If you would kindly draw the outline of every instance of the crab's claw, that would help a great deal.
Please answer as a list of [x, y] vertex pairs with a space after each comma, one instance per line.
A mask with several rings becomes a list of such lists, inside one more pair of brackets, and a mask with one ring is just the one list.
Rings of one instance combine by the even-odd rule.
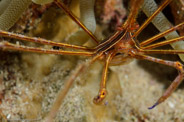
[[156, 107], [159, 103], [157, 102], [152, 106], [147, 109], [152, 109]]

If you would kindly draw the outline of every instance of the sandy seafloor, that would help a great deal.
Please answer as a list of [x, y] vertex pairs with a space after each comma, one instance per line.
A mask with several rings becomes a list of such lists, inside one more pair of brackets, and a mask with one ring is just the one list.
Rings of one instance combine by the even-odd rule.
[[[88, 70], [81, 74], [77, 79], [64, 101], [58, 113], [55, 121], [58, 122], [111, 122], [115, 121], [126, 122], [180, 122], [184, 121], [184, 95], [183, 82], [180, 86], [166, 101], [150, 111], [148, 107], [152, 106], [176, 76], [178, 72], [171, 68], [144, 61], [133, 60], [131, 63], [119, 66], [112, 66], [109, 68], [107, 88], [108, 89], [107, 104], [101, 106], [93, 104], [93, 98], [97, 95], [102, 72], [103, 62], [96, 62], [88, 68]], [[0, 51], [0, 96], [1, 102], [0, 106], [2, 114], [12, 121], [37, 121], [42, 122], [42, 120], [47, 114], [52, 104], [57, 96], [57, 92], [61, 89], [72, 71], [80, 62], [87, 60], [83, 57], [73, 56], [49, 55], [15, 52], [4, 52]], [[50, 9], [46, 13], [38, 26], [27, 35], [34, 35], [53, 40], [62, 40], [67, 37], [68, 38], [78, 30], [77, 26], [67, 17], [56, 10]], [[98, 38], [104, 38], [101, 33], [102, 29], [98, 26], [96, 34]], [[172, 59], [179, 60], [177, 56]], [[35, 44], [28, 44], [33, 46]], [[1, 121], [5, 121], [3, 118]]]

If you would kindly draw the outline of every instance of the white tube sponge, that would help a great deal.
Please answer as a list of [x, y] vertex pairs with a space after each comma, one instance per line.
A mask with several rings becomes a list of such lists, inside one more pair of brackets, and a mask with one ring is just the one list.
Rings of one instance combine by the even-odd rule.
[[41, 4], [41, 5], [53, 2], [53, 0], [32, 0], [33, 2], [37, 4]]
[[[3, 30], [7, 30], [12, 27], [22, 14], [28, 7], [30, 5], [31, 1], [32, 0], [11, 0], [11, 1], [4, 12], [0, 15], [0, 29]], [[6, 1], [7, 2], [8, 1], [10, 0], [3, 0]]]
[[[171, 26], [172, 28], [172, 25], [167, 19], [161, 11], [152, 21], [152, 22], [157, 29], [161, 32], [166, 31], [164, 30], [170, 29]], [[149, 16], [148, 17], [152, 15], [155, 10], [156, 12], [156, 10], [158, 7], [154, 0], [144, 0], [144, 3], [142, 7], [143, 12], [147, 15], [145, 16]], [[180, 41], [178, 42], [172, 43], [171, 46], [175, 49], [180, 50], [184, 50], [184, 41]], [[165, 37], [167, 40], [170, 39], [179, 37], [178, 33], [175, 31], [172, 32], [165, 36]], [[183, 61], [184, 61], [184, 56], [183, 54], [179, 54], [180, 59]]]
[[96, 22], [94, 12], [94, 2], [96, 1], [92, 0], [80, 0], [80, 18], [84, 25], [93, 33], [95, 32], [96, 28]]
[[[94, 6], [95, 0], [80, 0], [80, 19], [81, 21], [88, 29], [89, 30], [93, 33], [95, 32], [96, 28], [96, 21], [94, 13]], [[79, 31], [76, 32], [71, 35], [66, 41], [73, 44], [77, 45], [81, 45], [87, 42], [89, 39], [90, 38], [87, 33], [80, 28]], [[80, 41], [75, 41], [78, 40]]]

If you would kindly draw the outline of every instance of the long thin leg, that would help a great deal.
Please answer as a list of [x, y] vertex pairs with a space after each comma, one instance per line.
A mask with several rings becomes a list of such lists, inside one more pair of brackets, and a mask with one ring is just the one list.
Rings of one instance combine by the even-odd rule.
[[168, 40], [163, 41], [158, 43], [153, 44], [145, 47], [141, 47], [141, 49], [151, 49], [162, 46], [176, 42], [184, 39], [184, 36], [182, 36], [180, 37]]
[[97, 104], [101, 104], [104, 99], [105, 99], [107, 92], [106, 87], [107, 75], [109, 64], [112, 58], [112, 53], [110, 53], [109, 55], [108, 53], [105, 64], [103, 71], [102, 80], [101, 80], [99, 93], [93, 100], [94, 103]]
[[86, 47], [80, 46], [79, 46], [68, 44], [63, 43], [55, 42], [41, 38], [31, 37], [26, 36], [22, 35], [9, 32], [1, 30], [0, 31], [0, 36], [5, 37], [17, 39], [25, 41], [38, 43], [43, 44], [55, 46], [64, 47], [76, 49], [87, 50], [93, 50]]
[[162, 37], [163, 37], [169, 33], [178, 29], [182, 27], [183, 27], [184, 23], [184, 22], [182, 23], [181, 23], [167, 30], [152, 37], [140, 43], [140, 46], [144, 46], [151, 43], [152, 42]]
[[96, 44], [98, 44], [98, 40], [96, 38], [92, 33], [91, 31], [86, 28], [84, 24], [81, 23], [83, 22], [80, 22], [78, 18], [63, 4], [60, 0], [54, 0], [54, 1], [57, 6], [63, 10], [64, 10], [64, 11], [67, 15], [71, 17], [71, 19], [77, 23], [86, 33], [88, 33], [89, 36], [94, 40]]
[[126, 28], [126, 26], [130, 26], [135, 23], [136, 20], [135, 20], [138, 14], [140, 7], [141, 9], [141, 5], [142, 5], [144, 0], [131, 0], [131, 6], [130, 4], [131, 9], [130, 7], [130, 12], [128, 17], [126, 21], [122, 26], [124, 28]]
[[57, 98], [54, 103], [48, 115], [46, 116], [45, 121], [46, 122], [53, 122], [54, 119], [56, 115], [57, 114], [60, 107], [64, 99], [72, 85], [76, 78], [81, 72], [84, 68], [85, 64], [84, 66], [84, 62], [83, 64], [80, 64], [77, 68], [72, 74], [66, 82], [65, 86], [64, 84], [64, 89], [61, 89], [58, 94]]
[[92, 58], [93, 59], [86, 61], [88, 62], [84, 62], [80, 64], [77, 67], [66, 82], [65, 87], [64, 85], [64, 89], [60, 90], [58, 94], [58, 96], [51, 109], [47, 116], [46, 115], [45, 122], [53, 122], [53, 120], [55, 117], [64, 99], [72, 85], [78, 75], [85, 71], [86, 68], [87, 70], [87, 67], [95, 61], [97, 61], [95, 60], [101, 56], [102, 55], [98, 55]]
[[8, 122], [7, 118], [3, 113], [1, 109], [0, 112], [0, 116], [1, 116], [0, 120], [1, 118], [4, 119], [5, 122]]
[[157, 49], [153, 50], [144, 50], [138, 49], [138, 52], [146, 54], [184, 54], [184, 50], [155, 50]]
[[173, 0], [165, 0], [157, 10], [146, 20], [134, 34], [133, 37], [137, 37], [142, 30], [154, 19], [154, 17], [160, 13], [160, 11], [161, 11]]
[[170, 66], [176, 68], [179, 72], [178, 76], [177, 76], [171, 84], [166, 90], [164, 93], [153, 106], [149, 107], [149, 109], [153, 109], [153, 108], [166, 100], [173, 92], [178, 86], [182, 81], [184, 77], [184, 71], [183, 66], [180, 62], [176, 61], [176, 62], [164, 60], [148, 56], [144, 55], [137, 55], [133, 56], [139, 59], [142, 59], [147, 60], [158, 63]]
[[88, 51], [84, 52], [80, 52], [68, 51], [58, 50], [48, 49], [40, 48], [30, 47], [18, 45], [9, 43], [10, 42], [2, 41], [4, 42], [0, 42], [0, 49], [5, 50], [11, 50], [20, 51], [29, 52], [38, 53], [47, 54], [51, 54], [66, 55], [79, 55], [88, 56], [92, 56], [93, 54], [93, 52], [86, 52]]

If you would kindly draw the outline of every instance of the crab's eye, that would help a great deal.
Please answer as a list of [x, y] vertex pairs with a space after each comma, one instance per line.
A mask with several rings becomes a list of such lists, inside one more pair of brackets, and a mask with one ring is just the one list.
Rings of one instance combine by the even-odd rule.
[[100, 98], [103, 100], [106, 96], [107, 92], [106, 89], [102, 89], [100, 92]]
[[104, 91], [102, 91], [100, 97], [100, 98], [104, 98], [106, 94], [106, 92]]

